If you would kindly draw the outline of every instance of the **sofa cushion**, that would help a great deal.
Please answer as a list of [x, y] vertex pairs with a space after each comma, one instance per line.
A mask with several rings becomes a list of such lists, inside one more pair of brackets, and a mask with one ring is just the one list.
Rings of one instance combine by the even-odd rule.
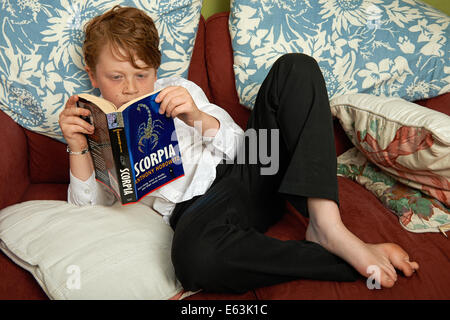
[[349, 94], [334, 98], [330, 101], [332, 114], [338, 118], [345, 131], [357, 148], [372, 162], [404, 184], [419, 189], [424, 193], [438, 200], [450, 207], [450, 117], [444, 114], [398, 98], [379, 97], [366, 94]]
[[64, 183], [30, 183], [21, 198], [19, 202], [22, 202], [34, 200], [56, 200], [67, 201], [67, 193], [68, 185]]
[[450, 116], [450, 92], [445, 94], [444, 94], [437, 97], [415, 101], [415, 103], [433, 110], [441, 112]]
[[420, 1], [410, 0], [388, 0], [332, 1], [328, 0], [279, 2], [246, 0], [232, 0], [231, 5], [230, 28], [234, 57], [234, 66], [236, 86], [241, 103], [250, 108], [253, 107], [258, 89], [275, 60], [283, 54], [291, 52], [302, 52], [315, 58], [323, 72], [330, 98], [345, 94], [358, 92], [389, 96], [399, 96], [411, 101], [434, 96], [450, 91], [450, 18], [445, 14]]
[[0, 276], [2, 280], [0, 283], [0, 300], [39, 300], [48, 299], [46, 294], [35, 280], [33, 276], [18, 265], [14, 263], [5, 255], [1, 251], [0, 256]]
[[0, 158], [0, 175], [2, 179], [2, 183], [0, 183], [0, 209], [12, 204], [18, 202], [30, 183], [28, 164], [28, 158], [27, 138], [22, 128], [17, 125], [10, 117], [0, 110], [0, 150], [2, 150]]
[[214, 103], [227, 111], [236, 123], [240, 125], [242, 128], [246, 128], [247, 121], [250, 111], [240, 105], [236, 90], [234, 79], [233, 62], [233, 56], [230, 36], [228, 30], [228, 12], [215, 14], [206, 20], [206, 36], [205, 40], [207, 69], [212, 98]]
[[0, 249], [20, 266], [31, 272], [48, 296], [53, 299], [167, 299], [193, 293], [184, 292], [175, 275], [170, 256], [173, 231], [163, 220], [161, 216], [143, 204], [124, 206], [117, 204], [111, 207], [95, 206], [78, 207], [63, 201], [28, 201], [3, 209], [0, 213]]
[[28, 145], [30, 179], [31, 183], [68, 183], [69, 179], [69, 166], [68, 155], [66, 151], [66, 146], [62, 143], [58, 141], [41, 134], [36, 133], [25, 129], [25, 134], [27, 135]]
[[[393, 288], [377, 290], [378, 289], [369, 290], [363, 277], [354, 282], [341, 282], [319, 281], [301, 279], [255, 290], [258, 299], [285, 299], [289, 300], [296, 299], [315, 300], [322, 299], [381, 300], [450, 299], [450, 272], [450, 262], [448, 258], [448, 239], [438, 233], [408, 233], [399, 225], [397, 217], [388, 211], [373, 194], [360, 185], [346, 178], [338, 177], [341, 217], [346, 227], [362, 240], [369, 243], [393, 242], [398, 244], [407, 251], [411, 259], [419, 263], [420, 268], [411, 278], [407, 278], [399, 272], [397, 281]], [[290, 209], [280, 222], [269, 229], [267, 234], [282, 239], [303, 240], [308, 220], [290, 207]]]
[[207, 97], [210, 101], [212, 100], [206, 66], [205, 49], [205, 36], [206, 38], [205, 20], [203, 16], [200, 16], [200, 19], [195, 40], [194, 48], [192, 54], [189, 67], [188, 75], [188, 79], [192, 81], [198, 85], [203, 90]]
[[162, 63], [158, 72], [158, 77], [179, 76], [187, 77], [189, 65], [200, 15], [202, 0], [164, 1], [120, 0], [122, 1], [100, 0], [75, 2], [64, 0], [53, 1], [45, 0], [38, 3], [9, 1], [0, 6], [0, 20], [3, 27], [0, 39], [0, 108], [24, 127], [62, 141], [63, 137], [58, 124], [58, 114], [71, 94], [86, 92], [98, 92], [98, 90], [93, 90], [87, 75], [83, 69], [83, 61], [81, 47], [84, 35], [82, 29], [87, 21], [111, 8], [116, 4], [141, 8], [153, 18], [158, 29], [161, 39]]

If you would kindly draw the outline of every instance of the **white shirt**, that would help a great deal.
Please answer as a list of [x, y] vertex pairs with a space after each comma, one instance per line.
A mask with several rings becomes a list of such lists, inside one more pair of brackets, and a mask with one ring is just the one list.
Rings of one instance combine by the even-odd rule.
[[[174, 121], [185, 175], [178, 179], [156, 190], [139, 201], [152, 208], [164, 217], [164, 221], [168, 224], [169, 218], [177, 203], [191, 199], [195, 196], [204, 194], [212, 184], [216, 176], [216, 166], [223, 160], [234, 160], [237, 151], [243, 142], [244, 132], [233, 120], [225, 110], [209, 102], [202, 89], [193, 82], [180, 78], [172, 78], [158, 79], [155, 83], [155, 90], [159, 90], [169, 86], [182, 86], [188, 90], [198, 108], [202, 111], [216, 118], [220, 122], [220, 127], [214, 137], [202, 137], [201, 126], [189, 126], [176, 117]], [[68, 202], [79, 206], [90, 205], [112, 205], [116, 200], [112, 193], [103, 185], [95, 180], [95, 172], [85, 181], [75, 178], [70, 171], [70, 182], [68, 190]]]

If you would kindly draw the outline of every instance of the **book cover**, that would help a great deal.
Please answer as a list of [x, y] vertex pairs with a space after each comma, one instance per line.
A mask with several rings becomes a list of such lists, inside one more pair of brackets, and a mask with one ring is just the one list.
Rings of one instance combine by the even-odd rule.
[[88, 141], [94, 163], [96, 179], [107, 186], [123, 204], [131, 203], [138, 201], [148, 194], [177, 179], [184, 176], [184, 172], [175, 128], [174, 119], [159, 114], [159, 104], [155, 102], [157, 92], [129, 103], [122, 111], [104, 113], [98, 105], [88, 100], [89, 95], [80, 95], [79, 106], [91, 110], [91, 116], [89, 120], [95, 127], [95, 133], [88, 136]]
[[184, 175], [174, 121], [172, 118], [159, 114], [159, 104], [154, 101], [158, 93], [153, 94], [133, 103], [123, 111], [123, 117], [130, 156], [130, 161], [133, 165], [133, 175], [138, 199]]

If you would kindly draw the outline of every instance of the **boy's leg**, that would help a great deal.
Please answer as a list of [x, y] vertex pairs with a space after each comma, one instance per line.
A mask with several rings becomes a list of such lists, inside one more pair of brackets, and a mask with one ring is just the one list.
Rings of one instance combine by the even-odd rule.
[[[282, 177], [278, 191], [284, 194], [299, 211], [310, 216], [306, 239], [318, 243], [331, 252], [346, 260], [362, 275], [369, 276], [366, 268], [375, 265], [381, 269], [381, 286], [391, 287], [397, 279], [395, 268], [402, 270], [409, 277], [418, 266], [417, 262], [410, 262], [407, 253], [396, 244], [366, 244], [349, 231], [344, 225], [340, 217], [336, 173], [336, 158], [333, 134], [332, 119], [324, 80], [317, 64], [312, 58], [299, 54], [288, 54], [277, 61], [262, 86], [252, 115], [249, 122], [249, 127], [270, 127], [278, 124], [282, 138], [287, 150], [287, 158], [280, 152], [280, 158], [285, 159], [286, 168], [281, 165]], [[248, 171], [254, 173], [249, 181], [252, 189], [262, 186], [267, 187], [267, 177], [259, 175], [252, 170]], [[258, 215], [270, 211], [259, 210]]]
[[[320, 71], [312, 58], [302, 55], [289, 55], [277, 61], [261, 87], [256, 104], [248, 124], [248, 129], [279, 129], [281, 138], [279, 148], [279, 170], [273, 174], [261, 175], [261, 164], [249, 164], [249, 148], [245, 148], [246, 160], [245, 164], [219, 165], [219, 169], [226, 167], [227, 174], [211, 187], [206, 194], [193, 201], [178, 221], [173, 241], [172, 258], [177, 276], [186, 289], [195, 290], [201, 288], [211, 291], [244, 292], [253, 288], [300, 278], [328, 280], [355, 280], [355, 271], [344, 261], [312, 241], [281, 241], [261, 234], [283, 213], [283, 198], [278, 195], [279, 190], [306, 200], [306, 196], [319, 196], [332, 199], [337, 202], [334, 147], [328, 101]], [[313, 144], [307, 139], [319, 137], [323, 145], [317, 147], [317, 139]], [[327, 183], [323, 188], [319, 187], [317, 180]], [[287, 175], [298, 170], [293, 177]], [[313, 159], [306, 159], [313, 153]], [[320, 171], [310, 173], [316, 169]]]

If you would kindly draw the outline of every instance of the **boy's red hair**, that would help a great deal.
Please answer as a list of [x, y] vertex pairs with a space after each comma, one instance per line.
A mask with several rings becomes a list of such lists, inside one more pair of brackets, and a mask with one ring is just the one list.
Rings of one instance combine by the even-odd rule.
[[83, 53], [86, 65], [94, 72], [97, 64], [99, 55], [104, 46], [108, 45], [111, 47], [113, 54], [122, 60], [128, 60], [136, 68], [140, 69], [135, 60], [136, 57], [144, 62], [151, 68], [158, 69], [161, 63], [161, 54], [159, 50], [159, 37], [158, 32], [152, 19], [144, 11], [131, 7], [122, 7], [117, 5], [103, 14], [90, 20], [85, 27], [85, 39], [83, 45]]

